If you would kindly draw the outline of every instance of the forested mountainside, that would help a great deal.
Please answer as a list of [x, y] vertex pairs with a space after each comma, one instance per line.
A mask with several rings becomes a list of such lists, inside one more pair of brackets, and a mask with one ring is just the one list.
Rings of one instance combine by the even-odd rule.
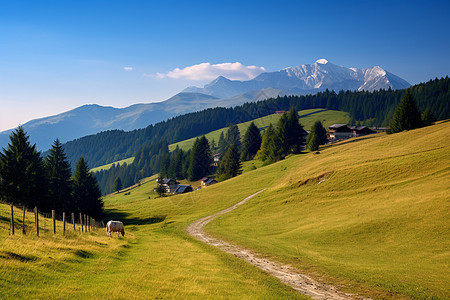
[[[162, 141], [169, 144], [201, 135], [214, 130], [228, 126], [232, 123], [238, 123], [269, 115], [281, 110], [288, 111], [292, 106], [299, 110], [318, 108], [324, 108], [349, 112], [351, 117], [351, 123], [373, 126], [387, 126], [396, 107], [405, 90], [382, 90], [373, 92], [358, 92], [342, 91], [338, 93], [331, 91], [320, 92], [314, 95], [298, 96], [285, 96], [252, 103], [248, 103], [232, 108], [211, 108], [198, 112], [181, 115], [145, 128], [128, 132], [117, 130], [107, 131], [81, 138], [67, 143], [63, 145], [69, 161], [73, 166], [80, 156], [84, 156], [90, 167], [94, 167], [132, 156], [146, 146]], [[413, 96], [420, 110], [424, 111], [428, 106], [438, 120], [450, 118], [450, 110], [449, 77], [431, 80], [429, 82], [416, 85], [410, 88]]]

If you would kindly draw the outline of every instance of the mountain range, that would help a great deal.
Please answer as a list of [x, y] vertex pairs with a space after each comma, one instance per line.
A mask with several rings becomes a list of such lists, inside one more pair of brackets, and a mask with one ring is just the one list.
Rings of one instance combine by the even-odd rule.
[[[279, 96], [313, 94], [327, 89], [337, 91], [343, 90], [362, 91], [372, 91], [382, 89], [402, 89], [407, 88], [411, 85], [399, 77], [377, 66], [364, 69], [348, 68], [332, 64], [324, 59], [319, 59], [315, 63], [286, 68], [278, 71], [263, 73], [248, 81], [231, 80], [221, 76], [202, 87], [189, 87], [172, 97], [164, 101], [155, 103], [137, 104], [122, 109], [95, 105], [85, 105], [57, 115], [29, 121], [23, 125], [30, 137], [30, 141], [37, 144], [38, 150], [48, 150], [57, 137], [61, 142], [65, 142], [102, 131], [116, 129], [127, 131], [145, 127], [178, 115], [213, 107], [230, 107], [253, 101], [257, 101]], [[0, 147], [6, 147], [12, 130], [0, 132]]]

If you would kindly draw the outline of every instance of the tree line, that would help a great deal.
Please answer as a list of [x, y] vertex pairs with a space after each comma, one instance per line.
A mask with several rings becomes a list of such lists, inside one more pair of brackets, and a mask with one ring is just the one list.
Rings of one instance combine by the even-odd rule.
[[[224, 169], [224, 164], [231, 159], [245, 161], [258, 153], [258, 158], [267, 163], [282, 159], [289, 153], [299, 153], [298, 148], [284, 149], [290, 144], [289, 137], [293, 136], [293, 132], [300, 132], [302, 129], [297, 128], [291, 132], [284, 132], [285, 125], [292, 122], [287, 115], [283, 115], [276, 127], [270, 126], [264, 130], [264, 135], [261, 139], [262, 149], [248, 149], [248, 145], [242, 148], [237, 126], [231, 124], [226, 134], [221, 134], [217, 145], [212, 140], [209, 147], [212, 154], [221, 153], [223, 163], [217, 170], [209, 165], [213, 159], [204, 154], [205, 159], [199, 159], [193, 150], [188, 152], [177, 149], [170, 154], [167, 147], [168, 140], [152, 140], [150, 150], [146, 145], [134, 155], [140, 163], [115, 167], [96, 174], [103, 194], [114, 191], [113, 184], [119, 178], [124, 187], [131, 186], [142, 178], [158, 173], [171, 178], [196, 180], [200, 179], [195, 174], [200, 172], [193, 165], [194, 160], [209, 168], [207, 172], [204, 166], [202, 174], [212, 174], [217, 171], [217, 175], [221, 178], [226, 178], [230, 176]], [[252, 103], [248, 103], [233, 109], [208, 109], [207, 112], [228, 111], [235, 111], [238, 116], [241, 110], [249, 112], [246, 116], [240, 116], [239, 120], [259, 113], [264, 114], [289, 105], [295, 110], [300, 106], [300, 110], [312, 106], [339, 108], [337, 104], [347, 105], [348, 110], [354, 110], [353, 115], [358, 116], [357, 111], [365, 111], [365, 117], [377, 116], [363, 121], [353, 119], [352, 125], [360, 125], [368, 123], [375, 125], [374, 120], [383, 120], [382, 124], [391, 122], [400, 99], [396, 102], [398, 96], [403, 96], [408, 93], [413, 97], [420, 95], [419, 99], [424, 99], [422, 93], [433, 94], [428, 102], [417, 106], [422, 106], [426, 115], [434, 115], [432, 107], [441, 109], [440, 117], [449, 103], [444, 103], [445, 99], [450, 100], [448, 90], [449, 80], [447, 79], [433, 80], [426, 84], [411, 87], [406, 91], [395, 91], [391, 90], [374, 92], [342, 92], [338, 94], [328, 91], [323, 92], [313, 96], [288, 96]], [[300, 144], [305, 144], [309, 150], [315, 151], [326, 142], [326, 131], [320, 122], [315, 122], [307, 141], [303, 140]], [[192, 150], [197, 149], [199, 142], [203, 143], [202, 149], [206, 149], [206, 142], [200, 137]], [[189, 117], [204, 116], [206, 111], [188, 114]], [[250, 126], [252, 133], [246, 133], [255, 136], [258, 129]], [[227, 151], [231, 144], [234, 144], [233, 153]], [[165, 122], [167, 124], [185, 116], [181, 116]], [[244, 137], [242, 144], [247, 143], [249, 139]], [[395, 106], [387, 105], [390, 100]], [[238, 171], [234, 171], [229, 174], [235, 175]], [[262, 104], [266, 104], [274, 102], [266, 107]], [[211, 125], [214, 129], [214, 118]], [[371, 106], [372, 101], [378, 103]], [[364, 101], [370, 104], [364, 106]], [[158, 124], [153, 127], [155, 128], [162, 125]], [[170, 131], [164, 134], [170, 136]], [[355, 103], [354, 107], [348, 104]], [[255, 147], [256, 143], [249, 145]], [[229, 166], [235, 166], [234, 162]]]
[[41, 153], [36, 150], [36, 145], [31, 145], [28, 136], [22, 127], [18, 127], [10, 136], [10, 142], [0, 155], [0, 200], [9, 203], [31, 209], [37, 206], [41, 211], [48, 212], [54, 210], [60, 215], [64, 212], [84, 213], [99, 219], [103, 216], [103, 204], [100, 191], [96, 179], [90, 171], [84, 158], [80, 156], [73, 174], [62, 145], [57, 138], [45, 159], [42, 158]]
[[[202, 135], [215, 130], [226, 127], [233, 123], [237, 124], [272, 114], [279, 110], [287, 111], [292, 107], [298, 110], [321, 108], [344, 111], [350, 114], [350, 125], [384, 126], [388, 125], [401, 98], [405, 91], [389, 89], [371, 92], [363, 91], [359, 92], [345, 91], [336, 92], [327, 90], [313, 95], [297, 96], [285, 96], [245, 104], [231, 108], [212, 108], [201, 111], [178, 116], [145, 128], [128, 132], [117, 130], [107, 131], [81, 138], [64, 144], [69, 163], [74, 166], [80, 156], [84, 156], [90, 167], [95, 167], [133, 156], [145, 146], [162, 140], [169, 144]], [[416, 85], [409, 89], [416, 102], [420, 111], [424, 111], [428, 108], [438, 120], [450, 118], [450, 107], [449, 78], [429, 80], [429, 82]]]

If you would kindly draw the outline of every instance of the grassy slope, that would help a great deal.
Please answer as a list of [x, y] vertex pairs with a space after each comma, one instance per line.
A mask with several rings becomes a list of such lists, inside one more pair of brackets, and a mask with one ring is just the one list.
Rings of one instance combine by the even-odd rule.
[[[284, 161], [250, 171], [238, 177], [189, 194], [157, 199], [153, 193], [154, 181], [149, 181], [130, 191], [130, 195], [112, 194], [104, 199], [109, 215], [126, 221], [126, 239], [107, 238], [100, 232], [64, 238], [48, 234], [38, 239], [31, 235], [10, 237], [7, 233], [8, 206], [0, 205], [0, 266], [3, 274], [0, 278], [0, 294], [3, 298], [23, 296], [32, 291], [37, 298], [58, 297], [65, 294], [74, 297], [113, 297], [211, 298], [215, 297], [236, 298], [292, 298], [298, 295], [255, 268], [194, 240], [185, 233], [185, 227], [194, 220], [230, 206], [256, 191], [268, 187], [267, 191], [231, 213], [209, 224], [207, 230], [230, 240], [292, 264], [312, 274], [341, 285], [343, 289], [360, 291], [373, 297], [449, 297], [449, 202], [450, 122], [394, 135], [378, 135], [346, 141], [322, 151], [319, 155], [308, 154], [293, 156]], [[163, 215], [168, 217], [162, 222], [151, 224], [153, 219]], [[314, 179], [327, 172], [322, 179]]]
[[[349, 120], [349, 114], [344, 112], [338, 111], [319, 109], [311, 109], [299, 111], [299, 120], [305, 130], [309, 130], [315, 121], [319, 120], [323, 122], [324, 128], [336, 123], [347, 123]], [[241, 133], [241, 136], [243, 136], [247, 128], [253, 121], [258, 128], [266, 127], [270, 124], [276, 125], [281, 115], [279, 114], [273, 114], [268, 116], [256, 119], [255, 120], [238, 124], [238, 127]], [[193, 138], [169, 145], [169, 150], [171, 151], [175, 149], [177, 145], [184, 150], [189, 150], [192, 146], [196, 138]], [[210, 141], [215, 140], [216, 146], [222, 133], [226, 133], [227, 128], [222, 128], [204, 135]]]
[[129, 157], [131, 158], [128, 158], [118, 161], [108, 164], [94, 168], [91, 169], [92, 172], [97, 172], [103, 170], [109, 170], [112, 166], [112, 165], [116, 164], [121, 165], [125, 163], [129, 164], [133, 163], [134, 159], [134, 157]]
[[[155, 196], [151, 191], [154, 187], [154, 181], [147, 181], [126, 195], [122, 193], [109, 195], [105, 200], [110, 216], [124, 220], [126, 225], [126, 238], [107, 238], [103, 230], [84, 234], [69, 232], [68, 237], [56, 236], [49, 232], [50, 221], [41, 219], [41, 227], [45, 225], [47, 230], [41, 230], [41, 237], [37, 239], [31, 231], [23, 237], [19, 229], [14, 236], [8, 236], [8, 220], [9, 206], [0, 205], [0, 267], [2, 271], [0, 278], [0, 298], [23, 298], [30, 297], [43, 299], [54, 298], [148, 298], [178, 299], [183, 298], [254, 298], [269, 299], [277, 297], [305, 299], [294, 291], [256, 268], [237, 260], [232, 256], [190, 238], [182, 229], [186, 223], [199, 215], [206, 214], [233, 203], [216, 203], [206, 210], [201, 200], [197, 202], [193, 195], [182, 197], [148, 199]], [[166, 221], [154, 223], [153, 217], [157, 218], [160, 210], [164, 213], [170, 213], [170, 217]], [[31, 230], [32, 215], [28, 214], [30, 218], [27, 222]], [[16, 218], [20, 218], [20, 212], [17, 212]]]
[[[375, 297], [401, 297], [427, 298], [433, 296], [449, 299], [450, 220], [449, 216], [450, 174], [450, 122], [399, 134], [350, 140], [324, 150], [318, 155], [309, 154], [295, 157], [255, 171], [250, 172], [217, 187], [216, 191], [208, 193], [208, 197], [220, 197], [232, 188], [239, 188], [244, 181], [247, 186], [253, 185], [253, 179], [277, 178], [267, 191], [247, 204], [209, 224], [207, 230], [224, 238], [257, 250], [318, 275], [356, 288]], [[248, 188], [247, 196], [254, 189]]]

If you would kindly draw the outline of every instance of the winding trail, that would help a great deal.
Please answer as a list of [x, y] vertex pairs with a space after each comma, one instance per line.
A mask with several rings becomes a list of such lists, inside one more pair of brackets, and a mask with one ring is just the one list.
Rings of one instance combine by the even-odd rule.
[[228, 208], [206, 217], [200, 219], [194, 222], [187, 227], [187, 232], [195, 238], [207, 244], [217, 247], [223, 251], [234, 255], [254, 265], [272, 275], [280, 279], [281, 282], [292, 287], [301, 293], [315, 299], [334, 299], [338, 300], [349, 299], [360, 299], [363, 298], [352, 294], [339, 292], [334, 286], [324, 283], [320, 283], [310, 277], [300, 273], [289, 265], [282, 264], [274, 261], [263, 258], [257, 253], [237, 245], [233, 245], [219, 239], [213, 237], [207, 234], [203, 230], [204, 226], [219, 216], [228, 213], [265, 190], [261, 190], [249, 196], [243, 200]]

